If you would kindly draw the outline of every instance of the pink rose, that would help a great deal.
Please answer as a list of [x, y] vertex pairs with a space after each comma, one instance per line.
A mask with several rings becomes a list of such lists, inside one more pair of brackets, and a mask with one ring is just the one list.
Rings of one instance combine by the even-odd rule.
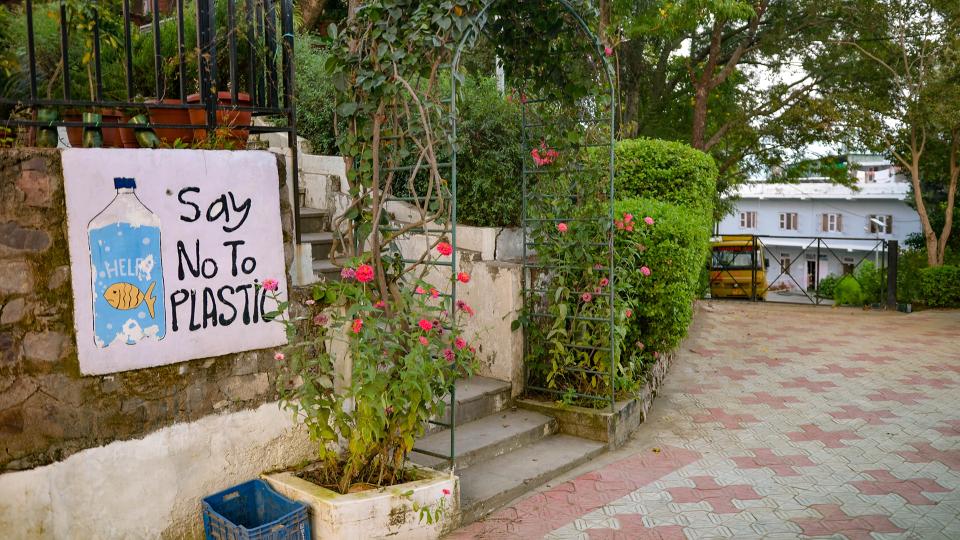
[[474, 315], [474, 311], [472, 307], [470, 306], [465, 302], [461, 300], [457, 300], [457, 308], [468, 313], [470, 316]]
[[455, 340], [455, 347], [459, 350], [463, 350], [466, 346], [466, 342], [463, 338], [458, 336]]
[[592, 294], [588, 292], [584, 292], [581, 296], [582, 301], [586, 303], [588, 303], [592, 301]]
[[648, 216], [646, 217], [645, 217], [643, 221], [649, 226], [651, 226], [654, 224], [654, 220], [652, 217]]
[[424, 336], [419, 336], [419, 341], [422, 345], [427, 346], [429, 345], [429, 339]]
[[626, 309], [625, 314], [627, 318], [633, 317], [632, 316], [633, 313], [631, 309]]
[[452, 492], [448, 489], [445, 488], [441, 490], [444, 496], [449, 496], [451, 493]]
[[604, 54], [608, 57], [612, 56], [613, 52], [613, 50], [611, 47], [607, 46], [605, 46], [604, 50]]
[[645, 276], [650, 276], [652, 272], [649, 267], [643, 266], [640, 269], [641, 274]]
[[599, 283], [600, 286], [603, 287], [607, 286], [609, 283], [609, 282], [608, 278], [605, 277], [601, 279]]
[[430, 292], [430, 296], [435, 299], [439, 297], [439, 293], [440, 294], [438, 290], [434, 288], [431, 288]]
[[355, 273], [356, 280], [362, 283], [366, 283], [372, 281], [374, 277], [374, 272], [373, 268], [369, 265], [363, 264], [358, 267]]
[[378, 300], [374, 305], [375, 308], [382, 309], [386, 306], [385, 302], [382, 300]]
[[415, 290], [415, 293], [421, 295], [426, 293], [426, 292], [421, 286], [417, 286]]
[[273, 292], [277, 291], [278, 287], [278, 282], [276, 279], [268, 278], [263, 280], [262, 286], [264, 290]]
[[285, 358], [285, 357], [284, 353], [280, 352], [277, 352], [274, 356], [275, 360], [279, 361], [283, 361]]
[[561, 222], [556, 225], [557, 230], [561, 233], [565, 233], [568, 231], [568, 227], [566, 223]]
[[443, 352], [443, 354], [447, 361], [452, 362], [455, 358], [455, 354], [452, 349], [448, 348], [446, 348]]
[[329, 320], [328, 315], [321, 313], [316, 315], [313, 319], [313, 323], [318, 326], [322, 326], [326, 325]]
[[358, 318], [353, 321], [352, 328], [353, 333], [358, 334], [361, 330], [363, 326], [363, 320]]
[[470, 275], [468, 273], [464, 272], [459, 272], [457, 275], [457, 280], [464, 284], [469, 283], [470, 279]]
[[445, 242], [441, 242], [437, 244], [436, 248], [439, 253], [444, 256], [448, 256], [452, 254], [453, 249], [450, 243]]
[[433, 328], [433, 323], [425, 319], [421, 319], [418, 323], [419, 327], [423, 330], [428, 332], [432, 330]]
[[633, 219], [633, 215], [630, 213], [625, 213], [624, 216], [624, 222], [627, 223], [631, 222]]

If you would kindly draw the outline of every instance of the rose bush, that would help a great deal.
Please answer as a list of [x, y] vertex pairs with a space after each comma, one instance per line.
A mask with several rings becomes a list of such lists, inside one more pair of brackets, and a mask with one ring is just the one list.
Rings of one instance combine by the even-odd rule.
[[[389, 300], [380, 298], [376, 288], [369, 285], [373, 278], [371, 266], [353, 263], [342, 282], [321, 283], [313, 287], [312, 296], [299, 310], [303, 314], [291, 316], [288, 301], [280, 297], [275, 289], [266, 293], [278, 303], [278, 310], [268, 315], [285, 324], [289, 344], [276, 355], [279, 366], [278, 387], [282, 406], [309, 430], [311, 437], [319, 443], [319, 482], [345, 494], [353, 484], [391, 485], [405, 480], [404, 463], [417, 438], [422, 435], [429, 419], [444, 415], [444, 399], [456, 377], [471, 375], [474, 364], [474, 348], [458, 329], [462, 318], [473, 314], [471, 307], [461, 301], [452, 317], [444, 308], [445, 299], [425, 293], [429, 285], [422, 282], [400, 286]], [[335, 367], [344, 355], [348, 355], [352, 365], [347, 380], [335, 381]]]

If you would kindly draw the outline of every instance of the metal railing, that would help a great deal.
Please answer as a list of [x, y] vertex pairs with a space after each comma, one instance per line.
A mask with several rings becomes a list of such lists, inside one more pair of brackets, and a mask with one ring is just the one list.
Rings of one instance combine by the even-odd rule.
[[[875, 238], [844, 238], [750, 235], [750, 239], [742, 248], [750, 253], [749, 268], [740, 266], [732, 267], [716, 263], [716, 257], [711, 257], [710, 277], [709, 282], [712, 295], [720, 297], [738, 297], [753, 301], [767, 300], [768, 294], [777, 291], [777, 284], [782, 283], [787, 289], [800, 292], [795, 303], [819, 305], [832, 305], [834, 301], [822, 292], [821, 285], [826, 276], [821, 275], [822, 261], [836, 261], [844, 271], [832, 275], [837, 278], [837, 282], [848, 279], [854, 280], [862, 291], [874, 288], [879, 292], [875, 302], [892, 309], [896, 309], [897, 259], [899, 251], [898, 241]], [[858, 275], [871, 256], [875, 257], [877, 274], [866, 279], [876, 279], [877, 283], [864, 283], [864, 278]], [[808, 271], [806, 283], [800, 283], [792, 269], [807, 261], [814, 261], [812, 273]], [[802, 240], [804, 244], [783, 246], [776, 244], [777, 240]], [[858, 259], [850, 257], [846, 260], [837, 254], [841, 252], [861, 252]], [[771, 272], [771, 264], [761, 263], [769, 260], [778, 262], [779, 272]], [[783, 259], [782, 252], [798, 248], [798, 252]], [[729, 291], [721, 292], [722, 287], [737, 289], [735, 295]], [[854, 245], [850, 242], [861, 242], [865, 244]]]
[[[57, 146], [57, 126], [77, 134], [78, 130], [193, 130], [201, 136], [213, 136], [219, 128], [242, 128], [242, 143], [247, 133], [287, 133], [294, 171], [297, 167], [294, 80], [293, 0], [172, 0], [168, 14], [161, 11], [160, 0], [151, 0], [151, 13], [144, 18], [131, 12], [131, 0], [56, 0], [48, 2], [27, 1], [12, 13], [15, 28], [4, 29], [25, 37], [24, 48], [16, 52], [18, 68], [0, 89], [0, 126], [15, 131], [20, 145]], [[270, 125], [237, 125], [237, 118], [271, 117]], [[188, 114], [175, 115], [179, 120], [156, 120], [162, 111], [186, 110]], [[105, 122], [98, 113], [107, 109], [116, 111], [113, 121]], [[294, 193], [299, 193], [298, 175], [294, 174]], [[299, 205], [294, 204], [295, 222], [299, 223]], [[52, 136], [40, 142], [43, 131]]]

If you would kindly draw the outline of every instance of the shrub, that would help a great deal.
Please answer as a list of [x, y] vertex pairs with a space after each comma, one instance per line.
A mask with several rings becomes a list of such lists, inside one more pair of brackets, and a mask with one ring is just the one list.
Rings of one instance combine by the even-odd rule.
[[311, 144], [314, 153], [325, 155], [335, 155], [339, 154], [336, 142], [335, 121], [334, 111], [336, 104], [335, 90], [330, 77], [325, 68], [325, 63], [329, 55], [325, 49], [321, 39], [311, 35], [300, 34], [295, 37], [297, 108], [297, 123], [298, 135], [307, 139]]
[[960, 266], [944, 265], [943, 266], [923, 268], [919, 272], [919, 301], [929, 307], [960, 307]]
[[836, 287], [841, 277], [831, 274], [821, 279], [818, 285], [818, 295], [822, 298], [832, 299], [834, 296]]
[[862, 289], [858, 281], [851, 276], [845, 275], [839, 279], [835, 289], [834, 298], [836, 305], [862, 305], [864, 302]]
[[712, 216], [718, 171], [713, 159], [708, 155], [682, 143], [653, 139], [634, 139], [618, 142], [615, 149], [616, 169], [615, 187], [617, 199], [646, 198], [683, 206], [707, 216]]
[[884, 299], [884, 295], [886, 288], [886, 270], [877, 267], [872, 261], [863, 261], [857, 268], [854, 275], [862, 290], [862, 302], [871, 304], [882, 303]]
[[521, 150], [521, 120], [519, 107], [516, 102], [506, 100], [500, 95], [493, 77], [468, 76], [459, 87], [461, 91], [458, 101], [458, 120], [457, 124], [459, 148], [457, 156], [458, 222], [469, 225], [484, 226], [519, 226], [521, 217], [522, 199], [521, 169], [524, 157]]
[[[617, 201], [616, 214], [619, 220], [625, 220], [627, 214], [632, 215], [636, 230], [631, 234], [622, 235], [618, 232], [616, 245], [618, 262], [616, 280], [618, 295], [635, 315], [629, 320], [625, 342], [627, 350], [668, 351], [676, 347], [685, 335], [692, 317], [693, 300], [698, 296], [701, 271], [704, 267], [709, 250], [710, 221], [683, 207], [665, 202], [639, 198]], [[647, 217], [653, 218], [653, 225], [646, 225], [643, 220]], [[651, 269], [648, 277], [640, 270], [644, 267]]]

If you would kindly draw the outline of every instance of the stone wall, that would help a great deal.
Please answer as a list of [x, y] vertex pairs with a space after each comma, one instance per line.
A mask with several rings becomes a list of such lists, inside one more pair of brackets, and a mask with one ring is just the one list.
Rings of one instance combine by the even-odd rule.
[[[33, 468], [64, 459], [85, 448], [103, 446], [112, 441], [138, 438], [174, 423], [195, 421], [211, 414], [252, 409], [276, 399], [272, 351], [253, 351], [104, 376], [81, 376], [75, 346], [62, 169], [59, 150], [11, 149], [0, 151], [0, 473]], [[286, 186], [280, 185], [287, 268], [293, 256], [289, 244], [292, 218]]]

